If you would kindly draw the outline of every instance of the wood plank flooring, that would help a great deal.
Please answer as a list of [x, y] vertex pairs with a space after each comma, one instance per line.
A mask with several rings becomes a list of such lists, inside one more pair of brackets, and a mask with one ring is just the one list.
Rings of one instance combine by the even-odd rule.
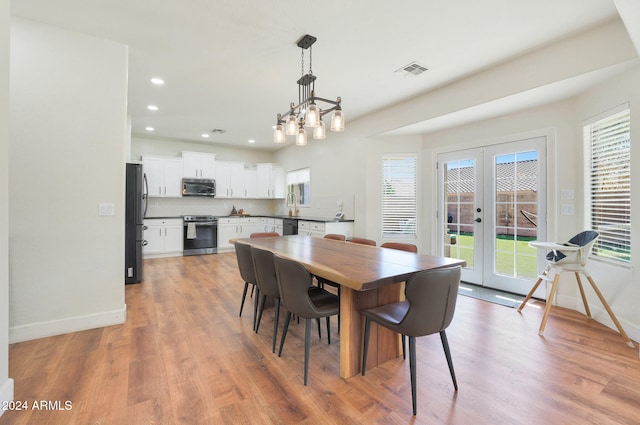
[[[418, 339], [418, 416], [412, 417], [408, 360], [394, 359], [359, 376], [344, 380], [339, 377], [339, 338], [335, 317], [332, 322], [332, 343], [313, 338], [308, 387], [303, 386], [303, 324], [291, 325], [282, 358], [270, 352], [274, 309], [266, 309], [259, 335], [252, 331], [252, 299], [248, 298], [242, 318], [238, 316], [242, 287], [234, 254], [215, 255], [146, 260], [144, 284], [126, 286], [127, 324], [18, 343], [10, 346], [10, 375], [15, 381], [15, 400], [28, 404], [28, 410], [6, 412], [0, 419], [0, 425], [43, 424], [403, 424], [640, 424], [640, 361], [638, 349], [629, 349], [618, 334], [578, 313], [553, 307], [544, 338], [537, 335], [543, 309], [529, 306], [520, 315], [516, 310], [466, 297], [459, 297], [455, 318], [447, 331], [460, 391], [454, 392], [438, 334]], [[33, 409], [33, 402], [46, 401], [48, 409]], [[65, 400], [73, 404], [65, 411]]]

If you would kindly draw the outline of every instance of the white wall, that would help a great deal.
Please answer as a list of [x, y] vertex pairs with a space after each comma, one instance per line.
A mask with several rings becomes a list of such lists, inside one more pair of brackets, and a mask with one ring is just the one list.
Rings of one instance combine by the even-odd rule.
[[[126, 112], [127, 80], [127, 46], [26, 20], [13, 18], [11, 22], [11, 122], [9, 158], [10, 307], [10, 341], [18, 341], [123, 322], [126, 314], [124, 299], [124, 170], [127, 121]], [[114, 204], [114, 216], [98, 216], [100, 202]]]
[[[9, 316], [9, 274], [8, 270], [9, 222], [8, 166], [9, 142], [9, 39], [10, 33], [9, 28], [10, 16], [9, 0], [0, 0], [0, 51], [0, 108], [0, 403], [6, 402], [13, 399], [13, 382], [8, 376]], [[0, 408], [0, 417], [5, 412]]]
[[[354, 236], [363, 237], [372, 237], [367, 233], [366, 220], [366, 205], [365, 201], [366, 181], [365, 141], [362, 134], [356, 129], [352, 129], [348, 132], [340, 133], [328, 132], [326, 140], [309, 140], [307, 146], [293, 146], [277, 151], [275, 155], [276, 161], [284, 166], [286, 171], [309, 167], [311, 175], [311, 206], [307, 208], [300, 208], [300, 217], [333, 217], [338, 208], [338, 203], [342, 201], [346, 219], [355, 219], [354, 228]], [[283, 203], [278, 213], [285, 214], [285, 208]]]

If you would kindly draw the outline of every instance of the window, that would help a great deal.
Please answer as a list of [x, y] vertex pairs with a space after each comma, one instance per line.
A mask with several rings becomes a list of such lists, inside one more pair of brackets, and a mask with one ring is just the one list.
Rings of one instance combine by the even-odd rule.
[[600, 237], [594, 246], [593, 254], [598, 258], [613, 262], [631, 263], [631, 246], [630, 233], [631, 229], [630, 178], [630, 152], [631, 146], [629, 105], [627, 104], [586, 122], [584, 126], [585, 161], [585, 191], [587, 222], [592, 229], [600, 233]]
[[310, 168], [304, 168], [287, 172], [287, 206], [292, 207], [296, 204], [298, 206], [310, 206]]
[[383, 169], [382, 204], [382, 237], [407, 237], [416, 238], [417, 232], [417, 159], [415, 154], [389, 154], [382, 157]]

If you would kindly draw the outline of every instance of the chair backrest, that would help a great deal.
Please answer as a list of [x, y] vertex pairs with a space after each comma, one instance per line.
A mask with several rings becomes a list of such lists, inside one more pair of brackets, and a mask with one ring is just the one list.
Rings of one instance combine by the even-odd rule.
[[343, 235], [339, 234], [327, 234], [323, 236], [326, 239], [330, 239], [334, 240], [345, 241], [346, 239], [347, 238]]
[[243, 280], [248, 283], [256, 284], [256, 280], [254, 267], [253, 263], [251, 250], [251, 246], [247, 244], [237, 242], [235, 245], [235, 250], [240, 274]]
[[251, 247], [251, 249], [256, 279], [256, 283], [261, 293], [275, 299], [281, 298], [280, 297], [274, 261], [274, 254], [270, 251], [255, 247]]
[[365, 245], [376, 246], [376, 242], [373, 240], [364, 238], [354, 237], [349, 240], [350, 243], [364, 244]]
[[406, 251], [416, 253], [418, 252], [417, 246], [412, 244], [405, 243], [391, 242], [386, 242], [381, 245], [381, 247], [386, 248]]
[[450, 268], [423, 271], [416, 274], [406, 282], [405, 295], [410, 305], [409, 309], [400, 324], [405, 335], [412, 336], [421, 336], [439, 332], [447, 328], [451, 322], [454, 315], [461, 273], [461, 268], [459, 266]]
[[566, 244], [570, 246], [578, 246], [582, 249], [575, 251], [552, 251], [546, 254], [547, 261], [558, 264], [580, 264], [581, 266], [585, 266], [592, 249], [599, 236], [599, 233], [591, 230], [587, 230], [580, 233], [571, 238]]
[[281, 236], [276, 232], [256, 232], [250, 234], [250, 238], [254, 238], [271, 237], [276, 237]]
[[295, 261], [283, 258], [274, 253], [274, 261], [281, 301], [289, 312], [303, 318], [311, 318], [316, 317], [317, 310], [311, 301], [308, 293], [309, 289], [312, 285], [312, 276], [303, 265]]

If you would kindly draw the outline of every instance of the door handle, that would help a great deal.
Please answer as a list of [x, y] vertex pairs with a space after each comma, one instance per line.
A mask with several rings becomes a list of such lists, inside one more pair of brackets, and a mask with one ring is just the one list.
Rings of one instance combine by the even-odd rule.
[[482, 222], [482, 219], [480, 218], [476, 218], [474, 221], [478, 223]]

